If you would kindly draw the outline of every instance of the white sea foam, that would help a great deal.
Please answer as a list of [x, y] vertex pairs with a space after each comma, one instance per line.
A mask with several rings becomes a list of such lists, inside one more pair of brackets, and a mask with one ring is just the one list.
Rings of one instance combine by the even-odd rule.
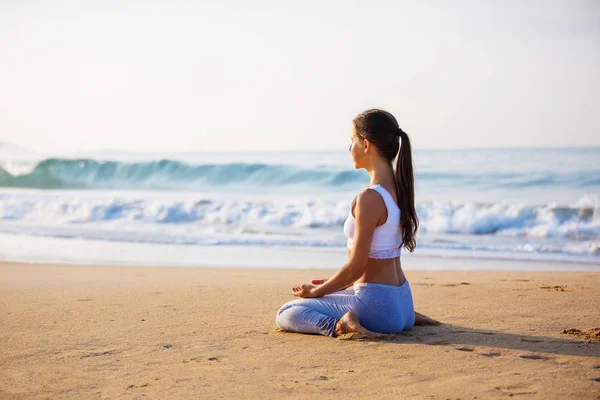
[[[147, 243], [217, 245], [340, 247], [346, 242], [341, 229], [350, 209], [350, 202], [336, 200], [279, 198], [249, 199], [209, 197], [200, 194], [183, 196], [173, 193], [158, 195], [129, 192], [109, 196], [104, 193], [84, 192], [65, 193], [59, 192], [41, 194], [37, 193], [22, 193], [0, 194], [0, 232], [20, 233], [52, 237], [73, 237], [91, 240], [103, 240]], [[503, 252], [575, 254], [599, 257], [598, 244], [600, 240], [600, 209], [587, 198], [571, 206], [545, 205], [533, 206], [501, 203], [491, 204], [452, 202], [431, 202], [417, 205], [417, 211], [420, 219], [419, 246], [425, 248]]]

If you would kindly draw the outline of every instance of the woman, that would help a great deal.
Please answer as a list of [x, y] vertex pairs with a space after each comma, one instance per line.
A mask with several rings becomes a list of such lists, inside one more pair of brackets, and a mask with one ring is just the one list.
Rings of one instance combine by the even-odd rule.
[[[396, 333], [418, 324], [423, 325], [435, 325], [440, 323], [415, 312], [410, 287], [401, 267], [400, 256], [402, 246], [412, 252], [416, 246], [415, 235], [419, 224], [414, 205], [414, 183], [411, 148], [408, 136], [399, 126], [395, 118], [389, 112], [373, 109], [359, 114], [353, 121], [350, 150], [356, 169], [365, 168], [370, 176], [370, 185], [355, 198], [344, 226], [349, 254], [349, 261], [327, 280], [314, 280], [313, 284], [303, 284], [292, 287], [293, 296], [302, 298], [285, 303], [277, 313], [276, 322], [279, 328], [288, 331], [336, 336], [352, 332], [375, 336], [379, 333]], [[397, 156], [396, 172], [391, 165]], [[354, 290], [343, 290], [351, 286]]]

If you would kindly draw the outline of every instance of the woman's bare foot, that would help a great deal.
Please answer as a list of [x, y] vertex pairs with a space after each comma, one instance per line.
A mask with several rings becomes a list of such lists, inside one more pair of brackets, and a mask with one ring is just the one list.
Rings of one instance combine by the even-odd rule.
[[417, 325], [421, 326], [430, 325], [439, 325], [442, 323], [432, 318], [431, 318], [415, 312], [415, 321], [414, 325], [417, 326]]
[[346, 312], [338, 321], [335, 326], [334, 331], [334, 336], [338, 336], [349, 333], [359, 333], [371, 337], [378, 337], [383, 335], [368, 330], [360, 325], [359, 319], [355, 314], [351, 312]]

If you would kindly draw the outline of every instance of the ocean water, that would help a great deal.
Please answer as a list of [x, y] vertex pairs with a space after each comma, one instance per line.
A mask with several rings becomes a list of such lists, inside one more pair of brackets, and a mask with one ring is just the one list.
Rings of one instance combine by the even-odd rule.
[[[343, 250], [345, 243], [342, 227], [354, 196], [370, 182], [365, 170], [355, 170], [348, 151], [304, 152], [145, 154], [112, 151], [72, 155], [49, 155], [0, 151], [0, 259], [18, 258], [13, 238], [64, 239], [76, 240], [81, 253], [72, 259], [95, 261], [101, 259], [90, 250], [99, 242], [128, 245], [193, 246], [222, 254], [224, 247], [253, 249], [276, 248]], [[420, 226], [415, 254], [455, 257], [539, 260], [600, 264], [600, 148], [575, 149], [415, 150], [416, 200]], [[47, 254], [37, 254], [37, 261], [51, 260], [53, 248], [48, 245]]]

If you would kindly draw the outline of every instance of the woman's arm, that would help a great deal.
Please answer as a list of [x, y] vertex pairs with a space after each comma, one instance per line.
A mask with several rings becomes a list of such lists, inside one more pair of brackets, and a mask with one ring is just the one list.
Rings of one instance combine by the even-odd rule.
[[[310, 282], [314, 285], [320, 285], [324, 283], [329, 279], [325, 278], [323, 279], [315, 279]], [[353, 284], [349, 285], [344, 288], [341, 289], [343, 290], [348, 289], [353, 287]]]
[[[325, 278], [321, 279], [314, 279], [310, 282], [314, 285], [321, 285], [327, 281], [328, 279], [329, 278]], [[350, 259], [351, 255], [351, 251], [349, 248], [347, 251], [348, 259]], [[348, 289], [352, 287], [352, 285], [350, 285], [345, 288], [342, 289]]]
[[365, 190], [358, 195], [355, 208], [355, 230], [353, 244], [348, 262], [343, 266], [330, 278], [318, 287], [312, 288], [311, 293], [313, 297], [321, 297], [339, 290], [344, 289], [351, 285], [363, 275], [366, 269], [374, 231], [382, 217], [383, 211], [381, 198], [379, 194], [371, 190]]

